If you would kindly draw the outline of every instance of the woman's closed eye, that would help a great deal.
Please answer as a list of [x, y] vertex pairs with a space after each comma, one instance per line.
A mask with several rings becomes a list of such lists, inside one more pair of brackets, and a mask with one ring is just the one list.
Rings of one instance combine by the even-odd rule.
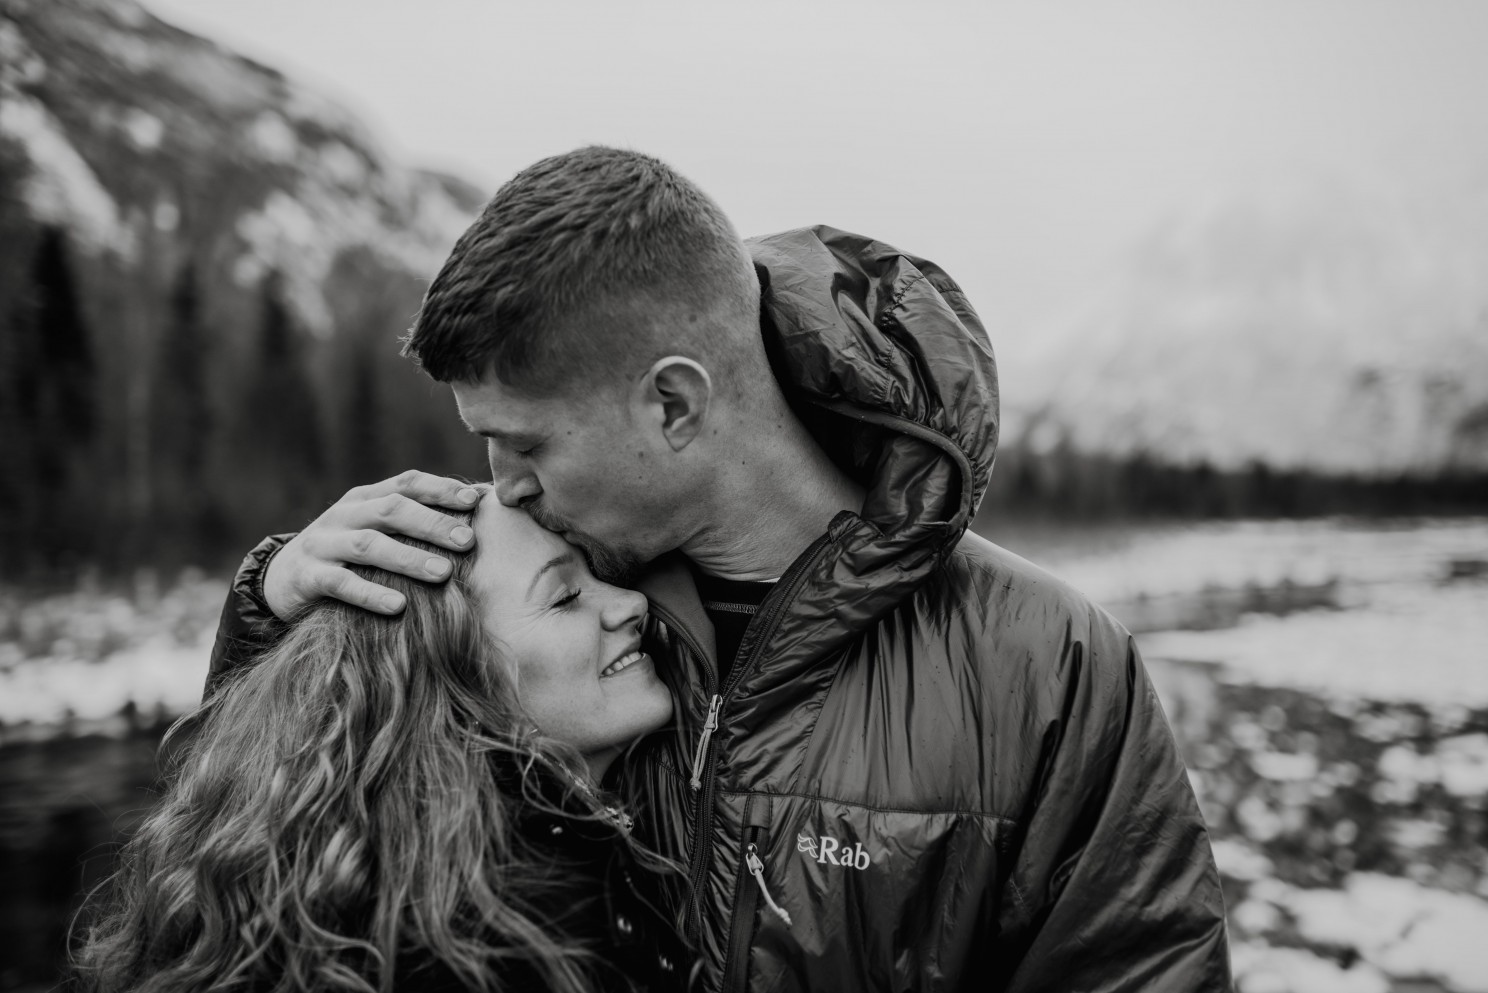
[[579, 599], [582, 590], [578, 588], [574, 588], [565, 591], [554, 603], [554, 607], [565, 607], [575, 602]]

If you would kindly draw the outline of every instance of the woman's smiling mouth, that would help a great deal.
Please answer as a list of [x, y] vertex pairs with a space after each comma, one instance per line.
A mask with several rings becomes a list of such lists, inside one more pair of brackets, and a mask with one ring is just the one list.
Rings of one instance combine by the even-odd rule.
[[636, 664], [649, 658], [645, 652], [639, 650], [635, 650], [625, 654], [613, 662], [600, 672], [600, 678], [613, 676]]

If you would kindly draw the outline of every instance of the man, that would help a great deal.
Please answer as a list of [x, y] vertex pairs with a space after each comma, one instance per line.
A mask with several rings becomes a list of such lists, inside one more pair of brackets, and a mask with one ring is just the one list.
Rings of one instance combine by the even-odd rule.
[[[591, 147], [540, 162], [509, 181], [458, 243], [428, 292], [406, 351], [453, 390], [466, 425], [487, 439], [497, 496], [579, 545], [609, 578], [635, 573], [653, 603], [654, 637], [668, 649], [683, 733], [646, 761], [641, 784], [656, 842], [684, 858], [691, 882], [685, 914], [708, 990], [782, 989], [1225, 990], [1229, 984], [1222, 900], [1206, 834], [1165, 720], [1129, 635], [1107, 615], [1049, 575], [966, 531], [990, 475], [997, 434], [996, 368], [980, 322], [954, 282], [932, 263], [827, 227], [741, 242], [713, 201], [661, 163], [639, 154]], [[333, 595], [390, 613], [400, 608], [343, 567], [361, 561], [436, 580], [447, 571], [380, 532], [413, 534], [456, 549], [470, 540], [424, 504], [473, 499], [451, 480], [411, 474], [351, 493], [300, 536], [251, 558], [228, 610], [223, 645], [319, 596]]]

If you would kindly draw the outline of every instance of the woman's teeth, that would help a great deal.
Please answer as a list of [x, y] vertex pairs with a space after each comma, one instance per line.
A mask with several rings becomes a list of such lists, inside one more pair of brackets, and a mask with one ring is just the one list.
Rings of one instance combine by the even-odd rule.
[[612, 676], [646, 657], [645, 653], [641, 651], [634, 651], [622, 657], [609, 665], [600, 673], [601, 677]]

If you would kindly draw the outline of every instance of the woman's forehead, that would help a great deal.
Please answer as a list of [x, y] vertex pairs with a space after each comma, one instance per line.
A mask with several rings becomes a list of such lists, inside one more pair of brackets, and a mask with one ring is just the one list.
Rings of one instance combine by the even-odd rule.
[[523, 509], [505, 506], [491, 494], [480, 501], [472, 523], [477, 536], [477, 553], [481, 560], [499, 561], [504, 569], [520, 572], [536, 568], [549, 557], [570, 548], [564, 538], [539, 526]]

